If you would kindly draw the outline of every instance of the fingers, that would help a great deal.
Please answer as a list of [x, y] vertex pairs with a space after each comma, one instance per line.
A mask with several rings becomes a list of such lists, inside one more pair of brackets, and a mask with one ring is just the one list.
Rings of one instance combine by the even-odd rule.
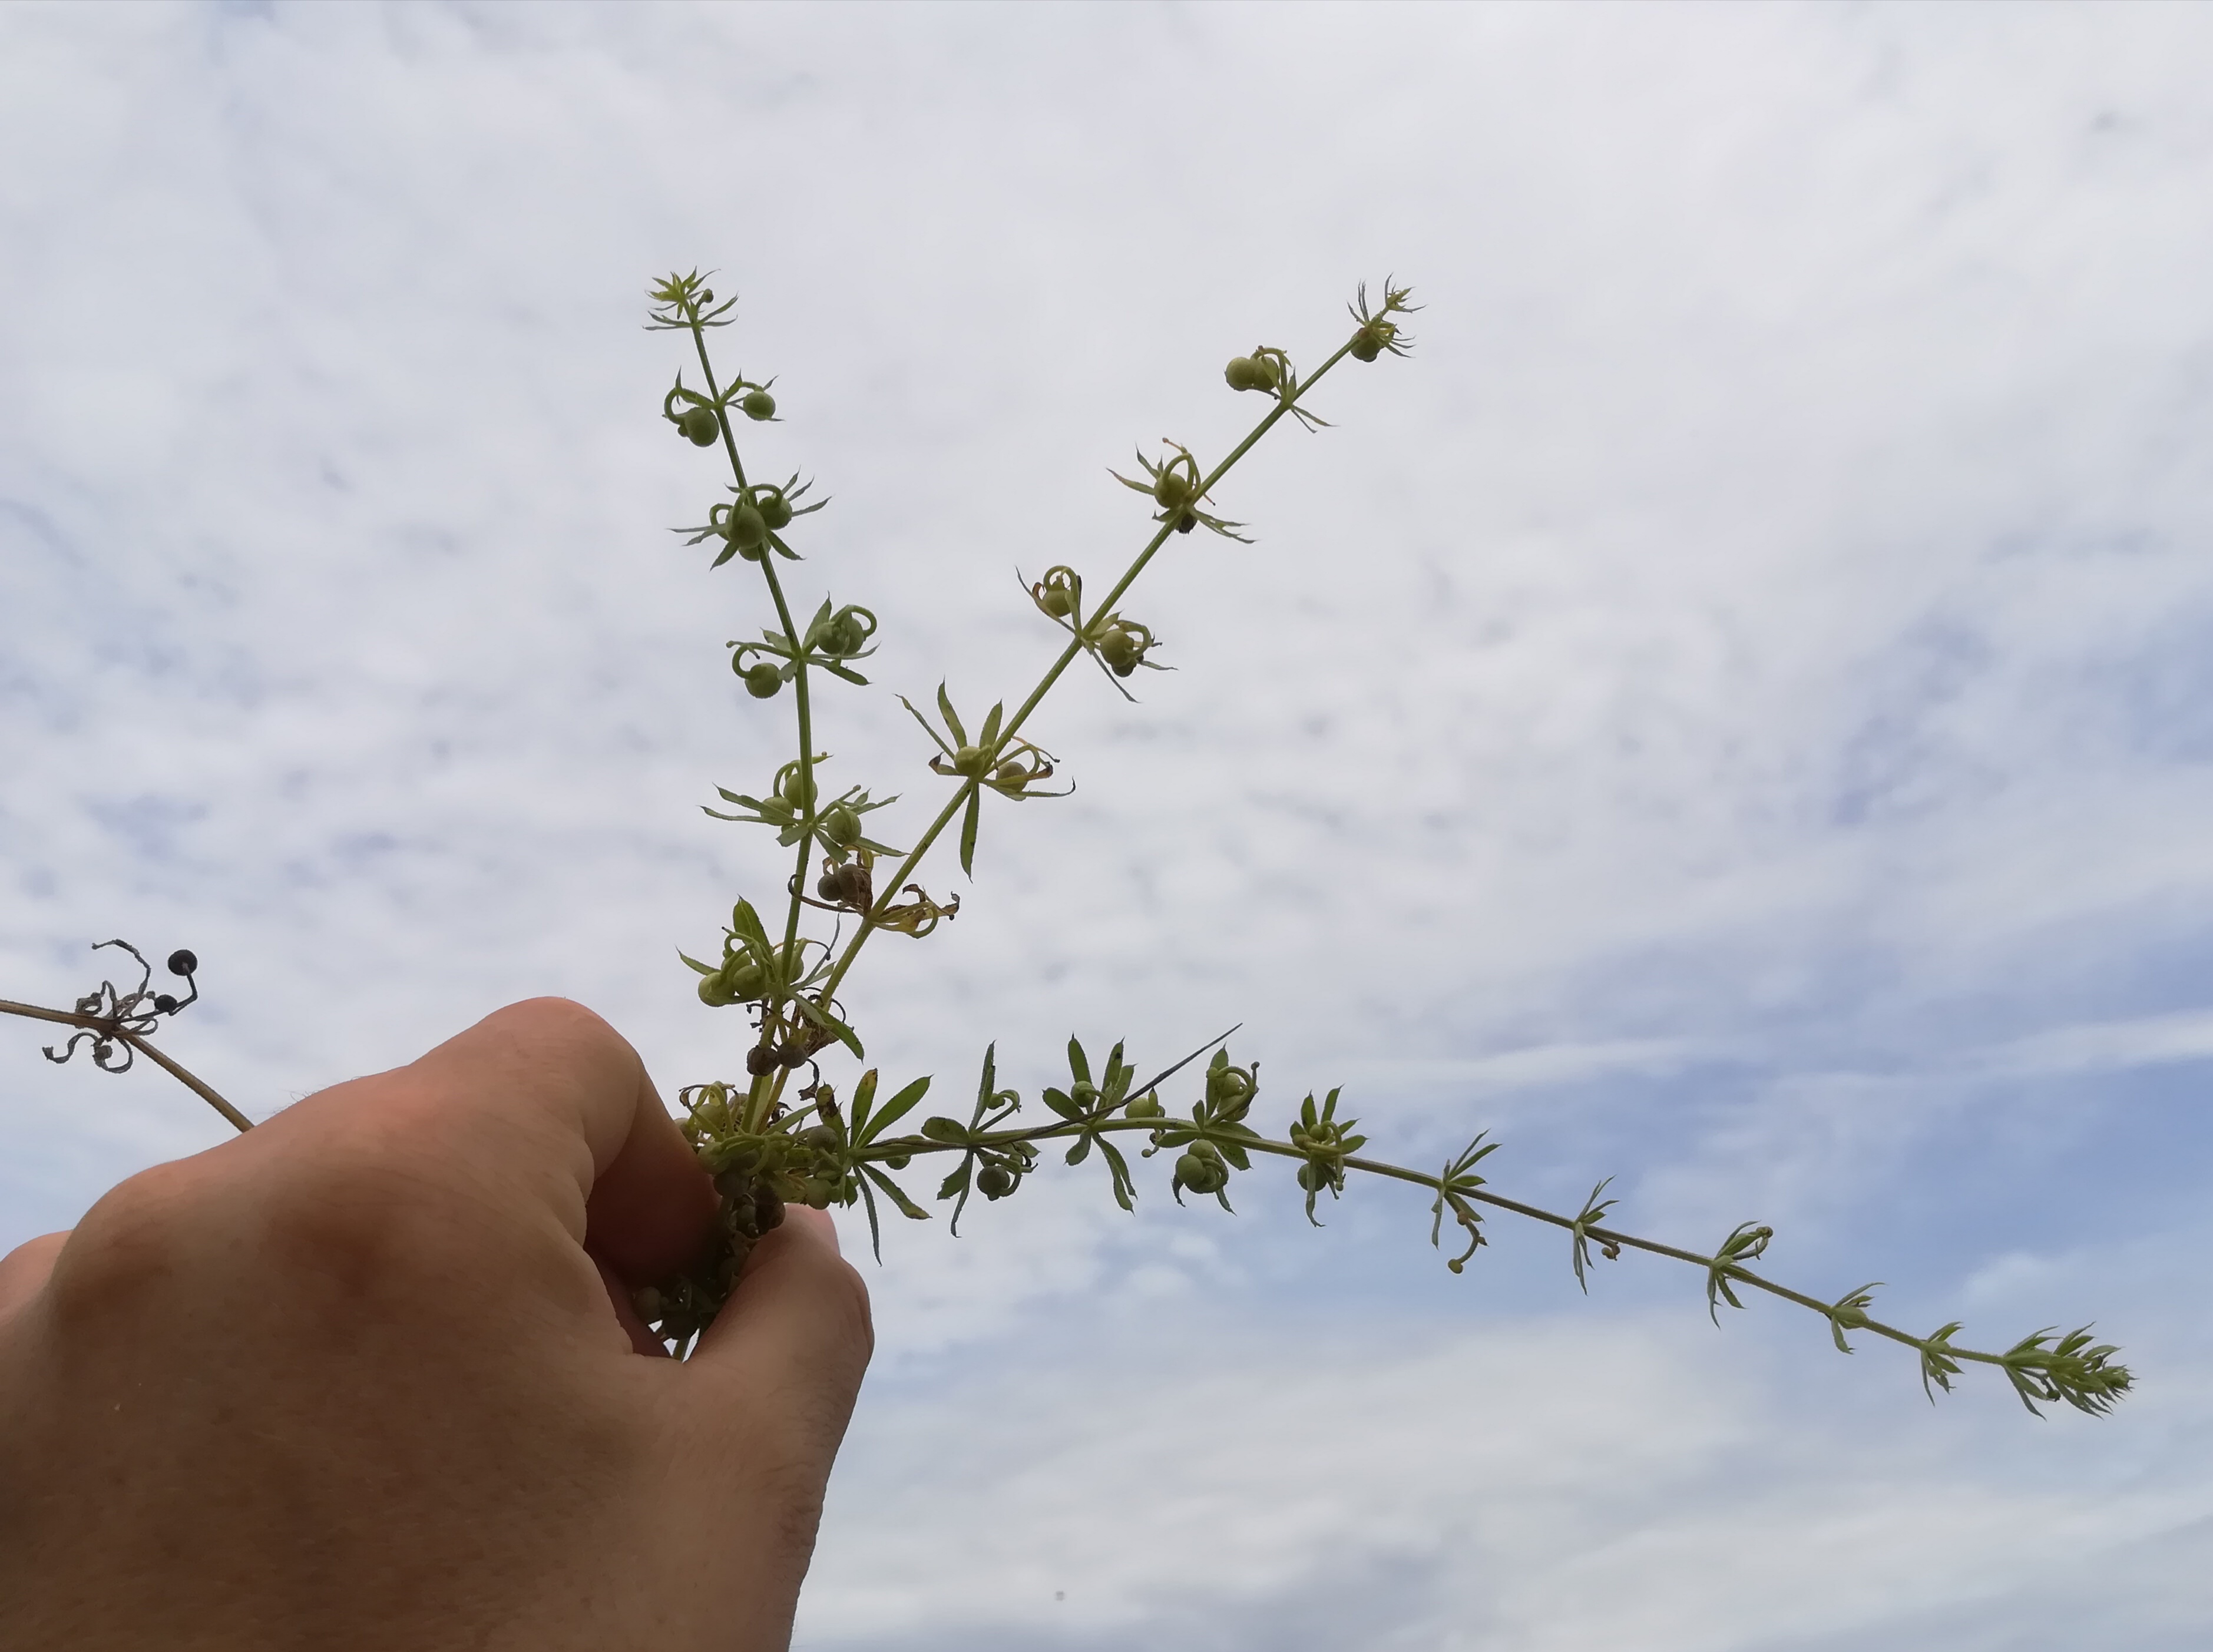
[[438, 1189], [438, 1197], [528, 1231], [540, 1229], [533, 1212], [548, 1212], [626, 1288], [665, 1277], [695, 1259], [709, 1235], [718, 1204], [711, 1183], [666, 1111], [633, 1048], [599, 1016], [568, 1000], [542, 998], [503, 1008], [405, 1067], [314, 1094], [227, 1148], [295, 1163], [367, 1162], [404, 1172], [402, 1182]]
[[[586, 1241], [633, 1283], [689, 1261], [703, 1242], [716, 1207], [710, 1184], [668, 1116], [631, 1045], [596, 1015], [567, 1000], [544, 997], [498, 1010], [404, 1069], [347, 1091], [375, 1087], [368, 1094], [324, 1094], [336, 1106], [372, 1106], [474, 1183], [491, 1183], [552, 1209], [580, 1243]], [[292, 1112], [302, 1114], [326, 1100], [316, 1096]]]
[[0, 1258], [0, 1321], [9, 1318], [43, 1287], [69, 1234], [66, 1230], [40, 1236], [29, 1241]]
[[588, 1247], [632, 1288], [666, 1277], [695, 1259], [716, 1216], [719, 1203], [710, 1181], [648, 1082], [637, 1105], [629, 1135], [591, 1189], [587, 1205]]
[[780, 1443], [785, 1472], [820, 1490], [846, 1427], [874, 1344], [867, 1292], [858, 1273], [839, 1256], [834, 1225], [826, 1213], [794, 1206], [782, 1225], [764, 1238], [750, 1256], [735, 1293], [703, 1338], [688, 1369], [729, 1393], [729, 1405], [706, 1409], [730, 1418], [756, 1452], [765, 1440]]

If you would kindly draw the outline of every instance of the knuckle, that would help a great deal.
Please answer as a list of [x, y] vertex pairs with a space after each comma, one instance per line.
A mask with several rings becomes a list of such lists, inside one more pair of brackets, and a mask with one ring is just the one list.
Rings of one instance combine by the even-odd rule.
[[153, 1167], [126, 1179], [97, 1201], [61, 1246], [47, 1284], [55, 1312], [67, 1321], [126, 1307], [162, 1287], [182, 1265], [201, 1227], [198, 1177], [182, 1162]]

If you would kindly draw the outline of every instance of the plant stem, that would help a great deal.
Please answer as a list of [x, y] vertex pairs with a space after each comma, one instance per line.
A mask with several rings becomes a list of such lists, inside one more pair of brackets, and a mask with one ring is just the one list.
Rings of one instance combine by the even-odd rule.
[[[826, 1004], [857, 960], [859, 952], [875, 929], [877, 916], [896, 900], [898, 892], [911, 880], [929, 850], [966, 806], [982, 782], [973, 777], [966, 779], [896, 870], [862, 922], [820, 991], [817, 1002]], [[1201, 482], [1192, 502], [1204, 497], [1350, 351], [1355, 339], [1348, 339], [1288, 397], [1278, 398], [1276, 405]], [[1074, 661], [1085, 651], [1084, 639], [1078, 634], [1052, 664], [1010, 719], [1004, 723], [991, 757], [1019, 731]], [[1142, 574], [1175, 529], [1172, 515], [1139, 552], [1102, 600], [1093, 606], [1094, 615], [1106, 615]]]
[[[801, 833], [795, 874], [789, 900], [783, 957], [797, 961], [797, 934], [808, 869], [814, 840], [815, 796], [809, 677], [798, 633], [773, 566], [773, 535], [761, 546], [759, 564], [791, 653], [799, 751]], [[708, 354], [696, 304], [687, 299], [685, 308], [709, 396], [719, 404], [722, 397]], [[740, 503], [750, 504], [750, 487], [735, 444], [729, 411], [724, 407], [718, 415], [724, 448], [738, 486]], [[759, 1129], [782, 1081], [771, 1084], [756, 1082], [747, 1097], [747, 1127]], [[826, 1004], [830, 995], [826, 989], [821, 997]]]
[[[1094, 1118], [1026, 1129], [979, 1132], [967, 1143], [942, 1142], [922, 1136], [900, 1137], [848, 1150], [854, 1162], [1075, 1138], [1088, 1134], [1149, 1132], [1177, 1126], [1174, 1119]], [[1579, 1231], [1600, 1247], [1632, 1249], [1720, 1271], [1732, 1283], [1742, 1283], [1834, 1320], [1833, 1305], [1763, 1277], [1741, 1264], [1582, 1222]], [[1304, 1161], [1313, 1156], [1296, 1147], [1261, 1138], [1194, 1130], [1185, 1124], [1176, 1145], [1203, 1139], [1256, 1153]], [[1573, 1233], [1578, 1230], [1577, 1219], [1478, 1189], [1458, 1188], [1456, 1195]], [[1442, 1178], [1378, 1161], [1348, 1155], [1339, 1161], [1345, 1167], [1442, 1194], [1446, 1189]], [[1922, 1337], [1863, 1315], [1850, 1321], [1849, 1330], [1863, 1331], [1928, 1355], [1936, 1345], [1936, 1338]], [[1954, 1359], [2003, 1368], [2011, 1364], [2006, 1356], [1946, 1344], [1940, 1351]]]
[[241, 1133], [253, 1128], [250, 1120], [223, 1097], [143, 1037], [126, 1029], [113, 1020], [0, 999], [0, 1012], [63, 1024], [124, 1041], [137, 1052], [143, 1054], [198, 1094]]

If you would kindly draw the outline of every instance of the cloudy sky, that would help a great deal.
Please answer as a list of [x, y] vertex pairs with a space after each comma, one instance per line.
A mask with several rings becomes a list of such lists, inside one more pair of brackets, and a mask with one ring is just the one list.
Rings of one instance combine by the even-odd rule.
[[[1418, 1199], [1363, 1187], [1314, 1233], [1281, 1173], [1241, 1187], [1238, 1216], [1174, 1208], [1155, 1173], [1131, 1220], [1088, 1173], [1057, 1170], [963, 1228], [901, 1224], [874, 1280], [882, 1347], [838, 1474], [799, 1635], [803, 1647], [1734, 1652], [2202, 1647], [2213, 1626], [2213, 1356], [2200, 1259], [2213, 1242], [2213, 10], [2178, 7], [656, 7], [13, 5], [0, 33], [0, 996], [62, 1003], [100, 978], [90, 941], [197, 948], [206, 995], [165, 1042], [257, 1117], [337, 1078], [402, 1062], [503, 1001], [566, 992], [624, 1027], [667, 1088], [735, 1070], [741, 1029], [698, 1004], [674, 949], [710, 948], [733, 896], [780, 887], [783, 855], [698, 806], [766, 783], [790, 735], [730, 679], [723, 644], [766, 620], [753, 576], [680, 547], [721, 479], [655, 417], [681, 351], [638, 327], [650, 277], [698, 265], [742, 302], [722, 359], [777, 385], [786, 422], [747, 434], [762, 469], [820, 479], [795, 594], [868, 602], [883, 620], [875, 690], [831, 694], [820, 745], [909, 832], [942, 790], [892, 691], [983, 704], [1026, 691], [1052, 645], [1014, 573], [1119, 568], [1147, 524], [1106, 470], [1165, 434], [1217, 456], [1255, 415], [1220, 367], [1258, 342], [1312, 362], [1340, 340], [1356, 281], [1417, 285], [1417, 353], [1332, 377], [1320, 435], [1280, 430], [1222, 491], [1259, 543], [1180, 539], [1127, 606], [1165, 640], [1136, 707], [1078, 672], [1033, 724], [1078, 787], [1068, 802], [992, 811], [959, 921], [921, 944], [887, 937], [845, 996], [884, 1067], [969, 1085], [985, 1041], [1033, 1091], [1070, 1031], [1164, 1062], [1235, 1021], [1270, 1111], [1340, 1083], [1382, 1152], [1426, 1165], [1488, 1128], [1501, 1192], [1570, 1205], [1612, 1173], [1625, 1227], [1689, 1246], [1767, 1220], [1776, 1275], [1826, 1297], [1873, 1278], [1894, 1318], [1991, 1342], [2091, 1320], [2130, 1350], [2143, 1387], [2112, 1419], [2031, 1418], [1992, 1381], [1930, 1406], [1897, 1350], [1839, 1358], [1819, 1320], [1767, 1302], [1709, 1326], [1695, 1274], [1647, 1258], [1606, 1265], [1582, 1296], [1555, 1234], [1503, 1222], [1463, 1277], [1437, 1265]], [[49, 1067], [28, 1023], [0, 1026], [0, 1247], [64, 1224], [133, 1168], [220, 1140], [224, 1126], [159, 1076]]]

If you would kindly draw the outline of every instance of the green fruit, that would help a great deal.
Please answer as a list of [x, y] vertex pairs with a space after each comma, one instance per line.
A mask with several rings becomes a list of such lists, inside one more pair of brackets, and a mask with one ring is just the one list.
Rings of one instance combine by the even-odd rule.
[[721, 425], [713, 408], [693, 404], [677, 418], [678, 426], [682, 434], [696, 445], [703, 447], [712, 445], [719, 439]]
[[749, 694], [757, 698], [765, 699], [777, 695], [782, 684], [782, 676], [778, 667], [766, 661], [761, 661], [752, 666], [742, 674], [746, 687]]
[[763, 513], [752, 503], [741, 501], [732, 507], [723, 524], [724, 536], [743, 554], [757, 553], [766, 543], [768, 529]]
[[848, 804], [833, 804], [822, 818], [821, 834], [827, 841], [839, 848], [850, 850], [861, 839], [863, 826], [858, 814]]
[[835, 1130], [826, 1125], [816, 1125], [807, 1128], [799, 1132], [796, 1138], [798, 1142], [820, 1152], [833, 1151], [840, 1146], [840, 1137]]
[[1045, 588], [1040, 602], [1043, 608], [1048, 614], [1057, 618], [1064, 618], [1072, 612], [1074, 606], [1073, 593], [1065, 587], [1050, 586]]
[[1003, 1197], [1013, 1191], [1017, 1179], [1003, 1166], [989, 1165], [978, 1173], [976, 1187], [989, 1198], [995, 1199]]
[[1260, 358], [1241, 356], [1231, 359], [1225, 370], [1225, 379], [1231, 387], [1241, 392], [1254, 390], [1271, 390], [1277, 387], [1276, 375], [1271, 364]]
[[1107, 632], [1099, 643], [1099, 653], [1116, 675], [1125, 677], [1131, 674], [1143, 657], [1143, 649], [1135, 633], [1119, 627]]
[[780, 489], [761, 491], [756, 497], [756, 503], [768, 528], [777, 532], [788, 527], [794, 515], [793, 509]]
[[1363, 363], [1375, 361], [1391, 343], [1397, 330], [1394, 323], [1378, 321], [1365, 327], [1356, 335], [1350, 348], [1349, 353]]
[[1194, 496], [1196, 489], [1185, 469], [1178, 466], [1171, 466], [1163, 469], [1156, 478], [1153, 492], [1156, 501], [1166, 509], [1174, 509], [1188, 503]]
[[989, 771], [991, 766], [989, 754], [982, 747], [966, 744], [957, 750], [953, 759], [953, 766], [956, 771], [965, 776], [979, 778]]
[[697, 986], [698, 996], [702, 1003], [711, 1007], [726, 1007], [738, 1001], [734, 987], [722, 972], [719, 971], [699, 978]]
[[756, 421], [765, 421], [774, 418], [777, 405], [774, 398], [765, 389], [758, 389], [747, 393], [740, 405], [748, 418]]

